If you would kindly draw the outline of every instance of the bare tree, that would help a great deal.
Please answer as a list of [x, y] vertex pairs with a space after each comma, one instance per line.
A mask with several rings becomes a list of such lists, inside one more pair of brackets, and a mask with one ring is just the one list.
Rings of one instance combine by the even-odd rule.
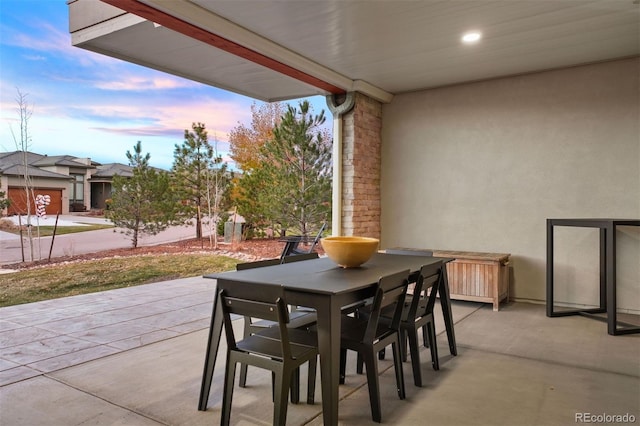
[[30, 251], [30, 261], [34, 261], [34, 249], [32, 229], [32, 208], [35, 198], [32, 181], [29, 172], [29, 164], [28, 157], [31, 144], [31, 136], [29, 132], [29, 121], [33, 113], [33, 108], [29, 105], [28, 98], [28, 94], [23, 93], [17, 88], [16, 101], [20, 127], [19, 136], [17, 136], [11, 127], [11, 131], [17, 151], [22, 152], [22, 173], [24, 185], [27, 223], [26, 222], [27, 235]]
[[214, 153], [209, 166], [209, 171], [206, 175], [206, 202], [208, 221], [210, 236], [210, 244], [214, 249], [218, 249], [218, 235], [217, 231], [220, 220], [225, 207], [229, 204], [227, 201], [229, 197], [227, 192], [234, 174], [229, 171], [227, 165], [218, 153], [217, 146], [217, 138], [214, 137], [213, 148]]

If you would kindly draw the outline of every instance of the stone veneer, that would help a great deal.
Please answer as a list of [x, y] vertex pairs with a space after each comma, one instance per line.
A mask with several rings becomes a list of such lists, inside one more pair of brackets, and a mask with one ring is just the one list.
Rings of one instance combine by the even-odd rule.
[[356, 93], [355, 104], [352, 110], [343, 116], [343, 189], [342, 228], [341, 235], [354, 235], [380, 238], [381, 201], [380, 188], [382, 103], [360, 93]]

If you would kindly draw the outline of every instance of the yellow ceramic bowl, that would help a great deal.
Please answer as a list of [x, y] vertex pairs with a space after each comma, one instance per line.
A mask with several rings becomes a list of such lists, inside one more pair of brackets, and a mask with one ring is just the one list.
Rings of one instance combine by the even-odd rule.
[[335, 237], [326, 237], [321, 240], [321, 244], [328, 257], [340, 266], [346, 268], [357, 267], [366, 262], [378, 248], [379, 240], [374, 238], [351, 236], [337, 236]]

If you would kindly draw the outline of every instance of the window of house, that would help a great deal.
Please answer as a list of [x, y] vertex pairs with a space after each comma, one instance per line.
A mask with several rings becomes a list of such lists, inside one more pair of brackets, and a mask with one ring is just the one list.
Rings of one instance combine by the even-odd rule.
[[71, 184], [70, 193], [70, 203], [78, 202], [83, 204], [84, 200], [84, 174], [71, 174], [75, 181]]

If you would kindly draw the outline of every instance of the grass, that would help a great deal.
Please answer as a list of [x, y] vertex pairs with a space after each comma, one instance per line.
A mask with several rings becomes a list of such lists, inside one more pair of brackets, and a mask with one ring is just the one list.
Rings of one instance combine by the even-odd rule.
[[[76, 226], [61, 226], [57, 227], [56, 231], [56, 235], [59, 235], [98, 230], [101, 229], [114, 228], [114, 225], [86, 224], [88, 225]], [[45, 237], [53, 235], [54, 226], [39, 226], [39, 233], [40, 237]], [[4, 231], [19, 235], [18, 227], [15, 227], [15, 229], [3, 229]], [[32, 235], [36, 238], [38, 234], [38, 230], [35, 226], [32, 230]], [[23, 236], [27, 237], [26, 231], [23, 231]]]
[[100, 259], [68, 264], [60, 264], [0, 275], [0, 307], [34, 302], [150, 283], [160, 281], [194, 276], [234, 269], [239, 260], [227, 257], [202, 254], [149, 255]]

